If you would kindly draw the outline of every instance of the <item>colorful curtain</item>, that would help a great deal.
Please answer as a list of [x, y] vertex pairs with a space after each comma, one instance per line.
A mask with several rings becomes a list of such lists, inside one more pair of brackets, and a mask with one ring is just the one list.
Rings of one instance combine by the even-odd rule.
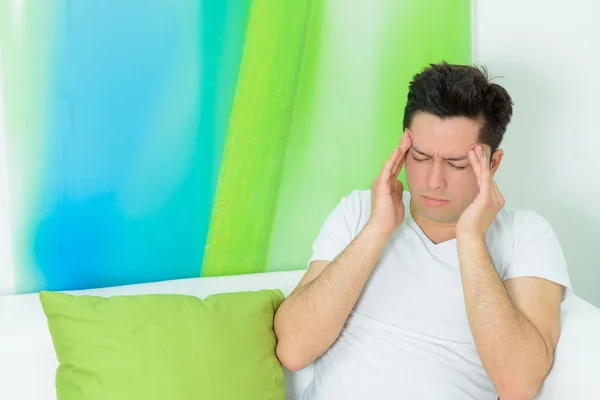
[[178, 0], [148, 3], [142, 0], [67, 1], [50, 3], [24, 0], [0, 2], [0, 294], [91, 288], [172, 279], [306, 268], [312, 242], [324, 219], [341, 197], [354, 189], [367, 188], [399, 139], [407, 87], [412, 75], [431, 62], [471, 63], [470, 4], [469, 0], [203, 0]]

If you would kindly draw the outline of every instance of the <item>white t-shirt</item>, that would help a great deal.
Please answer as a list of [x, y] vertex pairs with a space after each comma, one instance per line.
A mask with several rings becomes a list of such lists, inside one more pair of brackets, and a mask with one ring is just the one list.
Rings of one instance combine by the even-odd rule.
[[[459, 400], [472, 399], [476, 400], [497, 399], [497, 393], [481, 363], [467, 319], [455, 240], [450, 240], [436, 245], [428, 239], [410, 215], [410, 195], [405, 191], [404, 198], [406, 213], [404, 222], [390, 240], [363, 291], [341, 334], [331, 348], [314, 363], [314, 378], [304, 394], [304, 400], [362, 399]], [[505, 206], [487, 232], [486, 242], [496, 269], [502, 280], [524, 276], [541, 277], [571, 288], [565, 260], [561, 247], [549, 223], [536, 212], [510, 210]], [[313, 246], [313, 254], [309, 262], [316, 260], [333, 261], [359, 233], [370, 217], [371, 190], [355, 191], [343, 198], [327, 218]]]

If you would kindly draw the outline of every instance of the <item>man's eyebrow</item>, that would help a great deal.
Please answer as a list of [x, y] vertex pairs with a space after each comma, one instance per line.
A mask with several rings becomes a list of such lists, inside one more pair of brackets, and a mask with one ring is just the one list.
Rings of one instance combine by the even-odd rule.
[[[446, 161], [463, 161], [468, 159], [468, 156], [466, 155], [464, 156], [445, 158]], [[414, 146], [409, 147], [415, 152], [423, 156], [432, 158], [430, 157], [432, 156], [419, 149]]]
[[410, 147], [410, 149], [419, 154], [423, 156], [430, 157], [432, 157], [431, 156], [427, 154], [421, 150], [420, 150], [413, 145], [413, 146]]
[[466, 155], [464, 156], [456, 157], [446, 158], [447, 161], [463, 161], [468, 159], [468, 156]]

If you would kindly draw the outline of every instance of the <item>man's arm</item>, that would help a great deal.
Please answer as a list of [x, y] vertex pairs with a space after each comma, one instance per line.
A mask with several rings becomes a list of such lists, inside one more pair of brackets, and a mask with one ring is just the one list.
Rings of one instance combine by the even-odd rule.
[[501, 400], [509, 400], [532, 399], [538, 392], [552, 365], [554, 351], [560, 334], [560, 306], [563, 295], [563, 286], [541, 278], [527, 277], [510, 279], [503, 284], [495, 269], [484, 241], [457, 238], [457, 242], [467, 315], [477, 349], [485, 369], [497, 389]]
[[295, 371], [306, 367], [327, 350], [337, 339], [368, 278], [387, 242], [388, 236], [375, 227], [367, 225], [353, 241], [333, 262], [321, 261], [314, 261], [298, 286], [280, 307], [275, 316], [275, 331], [278, 338], [277, 355], [280, 361], [290, 370]]
[[[545, 279], [525, 277], [509, 279], [503, 284], [495, 268], [485, 242], [486, 232], [505, 202], [494, 180], [487, 154], [478, 145], [468, 153], [479, 187], [479, 192], [471, 205], [464, 210], [456, 226], [457, 248], [467, 315], [476, 346], [482, 363], [499, 394], [501, 400], [530, 400], [536, 395], [551, 367], [560, 329], [560, 306], [563, 296], [563, 286]], [[552, 263], [560, 261], [548, 259], [546, 253], [552, 254], [556, 246], [548, 246], [552, 241], [546, 229], [545, 240], [528, 240], [521, 244], [512, 269], [521, 268], [517, 275], [536, 268], [553, 269]], [[498, 167], [499, 159], [494, 160], [494, 169]], [[529, 234], [538, 233], [534, 229]], [[545, 234], [543, 228], [539, 233]]]
[[[276, 352], [281, 363], [292, 371], [303, 369], [324, 353], [337, 339], [367, 280], [392, 234], [403, 223], [405, 212], [403, 202], [403, 185], [397, 178], [403, 165], [406, 153], [411, 143], [410, 136], [405, 134], [373, 183], [371, 191], [371, 208], [369, 221], [345, 249], [339, 249], [339, 254], [330, 264], [326, 261], [314, 261], [295, 291], [281, 304], [275, 316], [274, 327], [278, 340]], [[332, 240], [337, 236], [338, 226], [347, 224], [343, 217], [332, 222], [333, 227], [324, 232], [326, 242], [335, 242], [336, 254], [341, 240]]]

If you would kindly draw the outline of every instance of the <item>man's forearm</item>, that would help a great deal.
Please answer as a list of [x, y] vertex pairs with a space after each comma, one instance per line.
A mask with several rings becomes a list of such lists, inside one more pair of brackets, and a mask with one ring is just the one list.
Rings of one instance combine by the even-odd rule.
[[303, 368], [325, 352], [332, 345], [339, 335], [363, 288], [370, 274], [377, 262], [388, 240], [389, 236], [375, 227], [367, 225], [344, 251], [311, 282], [295, 290], [278, 309], [275, 319], [275, 329], [279, 340], [278, 347], [278, 354], [286, 354], [288, 359], [294, 360], [288, 362], [288, 368], [297, 369]]
[[459, 238], [457, 243], [467, 316], [479, 355], [490, 378], [497, 388], [501, 400], [522, 399], [531, 399], [538, 390], [552, 363], [552, 352], [548, 349], [544, 339], [533, 325], [513, 304], [506, 289], [496, 271], [484, 240]]

